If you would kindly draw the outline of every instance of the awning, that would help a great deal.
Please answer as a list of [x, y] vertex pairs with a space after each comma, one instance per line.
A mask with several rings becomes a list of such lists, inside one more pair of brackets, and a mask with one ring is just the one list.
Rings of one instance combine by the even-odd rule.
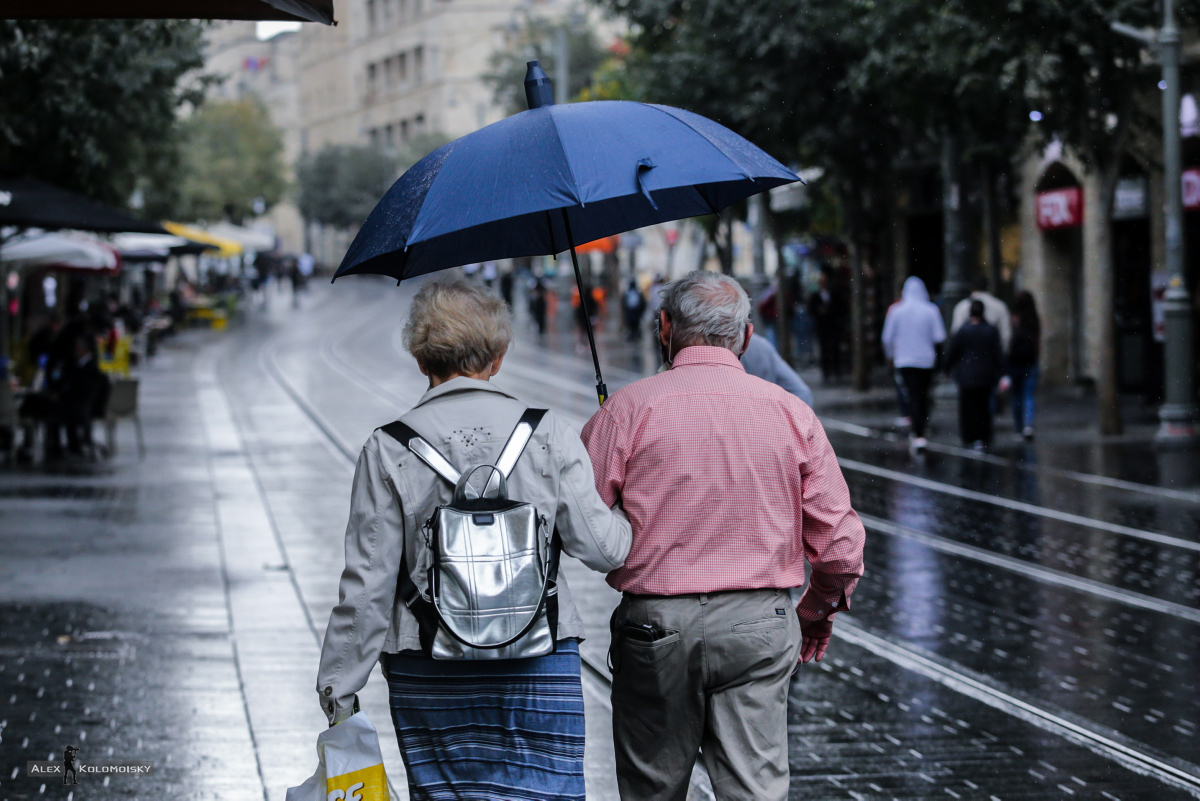
[[112, 245], [119, 252], [123, 262], [147, 262], [164, 261], [172, 255], [187, 253], [198, 253], [210, 250], [217, 251], [217, 246], [206, 243], [201, 243], [179, 236], [164, 234], [121, 233], [112, 237]]
[[7, 269], [15, 269], [20, 272], [36, 268], [49, 268], [93, 272], [100, 274], [114, 275], [119, 272], [120, 261], [116, 251], [97, 239], [78, 233], [55, 233], [37, 232], [22, 235], [0, 246], [0, 263]]
[[224, 222], [209, 225], [206, 230], [209, 234], [237, 242], [246, 250], [258, 253], [267, 253], [273, 251], [276, 245], [276, 239], [273, 233], [247, 228]]
[[171, 233], [179, 237], [214, 246], [217, 250], [217, 255], [223, 258], [227, 258], [239, 255], [245, 250], [238, 242], [211, 234], [201, 229], [178, 223], [163, 221], [163, 227]]
[[[120, 211], [33, 178], [0, 178], [0, 227], [9, 226], [47, 230], [71, 229], [104, 232], [132, 232], [165, 233], [159, 225], [139, 219]], [[0, 10], [0, 19], [7, 15], [7, 9]]]
[[5, 0], [0, 12], [0, 18], [16, 19], [21, 18], [47, 19], [58, 18], [97, 19], [208, 19], [296, 21], [335, 24], [333, 0]]

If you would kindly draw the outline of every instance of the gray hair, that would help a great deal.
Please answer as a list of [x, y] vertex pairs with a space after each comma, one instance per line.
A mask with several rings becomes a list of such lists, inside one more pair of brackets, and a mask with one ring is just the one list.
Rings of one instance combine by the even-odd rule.
[[472, 374], [482, 372], [491, 363], [505, 354], [512, 339], [511, 315], [507, 305], [499, 298], [480, 286], [461, 279], [447, 281], [436, 281], [425, 284], [414, 297], [403, 331], [404, 346], [425, 368], [430, 375], [443, 378], [458, 374]]
[[701, 344], [726, 348], [740, 356], [745, 347], [745, 330], [750, 321], [750, 301], [745, 291], [737, 281], [724, 274], [706, 271], [695, 271], [664, 286], [660, 295], [661, 307], [672, 323], [672, 339], [678, 347]]

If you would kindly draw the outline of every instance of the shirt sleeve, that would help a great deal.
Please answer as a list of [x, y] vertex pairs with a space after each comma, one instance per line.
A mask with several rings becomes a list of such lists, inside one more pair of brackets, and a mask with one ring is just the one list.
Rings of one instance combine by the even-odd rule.
[[605, 504], [612, 506], [619, 502], [624, 485], [628, 451], [625, 441], [625, 433], [612, 414], [614, 398], [596, 412], [583, 428], [581, 436], [593, 466], [595, 487]]
[[811, 577], [797, 608], [800, 619], [810, 622], [825, 619], [832, 613], [849, 609], [851, 596], [864, 570], [863, 557], [865, 530], [858, 516], [851, 506], [849, 491], [834, 452], [821, 425], [814, 417], [809, 438], [809, 459], [802, 469], [803, 514], [801, 523], [804, 554], [812, 568]]
[[554, 436], [560, 445], [561, 463], [559, 467], [561, 479], [556, 524], [564, 551], [594, 570], [605, 573], [623, 566], [631, 545], [631, 526], [625, 512], [598, 493], [591, 459], [579, 437], [556, 417]]
[[339, 722], [352, 714], [355, 694], [365, 686], [371, 670], [378, 661], [391, 619], [404, 540], [404, 526], [400, 507], [379, 454], [370, 447], [364, 447], [358, 461], [353, 482], [350, 513], [345, 536], [345, 566], [339, 583], [339, 601], [332, 611], [322, 647], [317, 687], [322, 709], [331, 723]]

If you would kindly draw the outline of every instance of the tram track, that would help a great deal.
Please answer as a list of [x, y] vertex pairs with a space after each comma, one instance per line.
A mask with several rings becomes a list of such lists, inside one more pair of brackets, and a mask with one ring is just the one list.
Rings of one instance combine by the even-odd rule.
[[[1147, 745], [1082, 718], [1004, 688], [954, 662], [936, 658], [916, 648], [870, 631], [845, 615], [839, 622], [840, 637], [856, 646], [973, 699], [1119, 763], [1141, 775], [1155, 778], [1200, 798], [1200, 767], [1162, 754]], [[867, 518], [867, 525], [880, 533], [917, 539], [927, 546], [961, 557], [971, 558], [1085, 593], [1196, 622], [1200, 619], [1199, 611], [1076, 577], [952, 541], [939, 535], [908, 530], [885, 521]], [[366, 313], [361, 318], [331, 331], [322, 339], [320, 354], [329, 367], [366, 392], [393, 408], [407, 400], [356, 368], [341, 353], [337, 346], [374, 322]], [[351, 468], [356, 454], [337, 433], [333, 424], [289, 381], [278, 360], [281, 343], [276, 339], [265, 345], [259, 359], [267, 373], [314, 424], [334, 452]], [[509, 363], [510, 372], [548, 388], [590, 398], [591, 392], [561, 376], [542, 376], [528, 366]], [[607, 666], [581, 654], [585, 677], [606, 690], [612, 683]], [[1170, 540], [1163, 545], [1197, 545], [1184, 540], [1131, 529], [1141, 535], [1149, 534]], [[584, 421], [579, 415], [559, 411], [567, 420], [579, 426]], [[398, 351], [395, 331], [389, 344]], [[1101, 522], [1085, 518], [1069, 522]], [[1131, 535], [1125, 530], [1109, 532]]]

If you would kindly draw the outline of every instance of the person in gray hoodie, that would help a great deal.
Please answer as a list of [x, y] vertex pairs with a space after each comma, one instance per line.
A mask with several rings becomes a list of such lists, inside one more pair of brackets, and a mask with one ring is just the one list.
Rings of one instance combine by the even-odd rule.
[[928, 292], [922, 280], [914, 275], [905, 280], [901, 301], [890, 309], [885, 320], [882, 339], [886, 355], [900, 374], [909, 397], [912, 428], [912, 447], [919, 451], [926, 447], [926, 429], [929, 417], [929, 394], [939, 355], [939, 348], [946, 339], [946, 333], [940, 310], [929, 299]]

